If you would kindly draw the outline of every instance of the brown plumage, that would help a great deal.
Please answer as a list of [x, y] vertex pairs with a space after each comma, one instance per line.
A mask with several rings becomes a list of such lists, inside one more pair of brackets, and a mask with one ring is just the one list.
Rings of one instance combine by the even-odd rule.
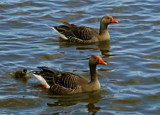
[[53, 29], [59, 34], [61, 39], [67, 41], [77, 43], [83, 43], [81, 44], [89, 43], [93, 43], [101, 41], [109, 40], [110, 38], [110, 36], [108, 30], [108, 25], [112, 23], [118, 23], [118, 21], [117, 21], [110, 16], [106, 16], [102, 17], [102, 18], [100, 22], [100, 28], [99, 32], [96, 30], [92, 28], [83, 26], [77, 26], [73, 24], [70, 24], [66, 22], [62, 22], [63, 25], [58, 26], [54, 26]]
[[39, 71], [31, 71], [32, 74], [38, 79], [39, 79], [42, 84], [45, 88], [50, 88], [51, 91], [55, 94], [73, 94], [77, 93], [86, 92], [92, 91], [100, 89], [100, 84], [97, 77], [96, 72], [96, 68], [97, 64], [102, 64], [106, 65], [107, 63], [103, 61], [101, 57], [97, 55], [92, 55], [90, 59], [89, 58], [89, 62], [90, 72], [91, 80], [89, 81], [83, 77], [77, 74], [69, 72], [65, 72], [59, 71], [52, 69], [51, 69], [47, 67], [37, 67], [41, 70]]

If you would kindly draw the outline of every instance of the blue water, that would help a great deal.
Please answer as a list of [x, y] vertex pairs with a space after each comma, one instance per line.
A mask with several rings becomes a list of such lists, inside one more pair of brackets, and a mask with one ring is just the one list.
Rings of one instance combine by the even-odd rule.
[[[134, 114], [138, 115], [149, 114], [160, 114], [160, 53], [160, 18], [159, 14], [160, 8], [160, 2], [157, 0], [116, 0], [112, 1], [94, 0], [83, 0], [79, 1], [73, 0], [68, 0], [54, 1], [48, 0], [42, 1], [36, 0], [32, 1], [28, 0], [18, 0], [14, 1], [10, 0], [1, 0], [0, 3], [0, 71], [0, 114], [40, 114], [44, 115], [49, 114], [99, 114], [115, 115]], [[74, 72], [82, 75], [89, 79], [88, 57], [94, 54], [99, 54], [108, 64], [107, 66], [99, 65], [97, 69], [98, 75], [102, 88], [100, 91], [72, 95], [62, 96], [50, 94], [48, 91], [42, 88], [38, 80], [32, 76], [28, 81], [18, 80], [13, 79], [12, 76], [16, 71], [23, 68], [27, 68], [28, 71], [37, 69], [36, 66], [47, 66], [58, 70], [65, 71]], [[56, 40], [59, 36], [50, 28], [53, 26], [60, 25], [59, 21], [65, 21], [67, 22], [99, 29], [99, 20], [105, 15], [111, 15], [120, 23], [108, 25], [111, 38], [110, 43], [86, 45], [77, 45], [64, 42], [57, 42]]]

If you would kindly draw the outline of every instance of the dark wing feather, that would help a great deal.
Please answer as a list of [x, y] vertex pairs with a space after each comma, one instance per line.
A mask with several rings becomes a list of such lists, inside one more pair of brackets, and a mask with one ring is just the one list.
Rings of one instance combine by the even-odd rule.
[[77, 36], [76, 37], [82, 40], [90, 40], [94, 37], [95, 37], [99, 34], [98, 31], [92, 28], [88, 27], [80, 26], [82, 27], [77, 27], [76, 31], [75, 29], [72, 29], [73, 33]]
[[62, 25], [53, 27], [59, 32], [67, 37], [69, 41], [76, 42], [81, 42], [81, 40], [90, 40], [94, 37], [95, 37], [99, 34], [98, 31], [92, 28], [88, 27], [81, 26], [79, 27], [73, 24], [70, 24], [66, 22], [63, 22], [61, 23], [65, 25]]
[[68, 72], [63, 72], [48, 68], [49, 67], [37, 67], [42, 70], [40, 72], [43, 77], [47, 82], [48, 84], [49, 82], [49, 85], [57, 84], [57, 85], [67, 88], [75, 89], [79, 84], [79, 79], [83, 79], [83, 78], [76, 74], [75, 74]]

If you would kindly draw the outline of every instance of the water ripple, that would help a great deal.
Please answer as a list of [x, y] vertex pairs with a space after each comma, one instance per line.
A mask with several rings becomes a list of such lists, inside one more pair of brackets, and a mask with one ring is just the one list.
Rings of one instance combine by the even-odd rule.
[[[19, 0], [13, 1], [0, 0], [0, 17], [1, 21], [0, 36], [0, 81], [1, 85], [0, 92], [0, 100], [1, 114], [83, 114], [134, 114], [138, 115], [145, 114], [160, 114], [159, 104], [160, 100], [159, 92], [160, 72], [159, 74], [160, 64], [160, 49], [159, 45], [160, 41], [159, 36], [160, 34], [159, 1], [148, 0], [144, 1], [133, 0], [129, 1], [125, 0], [106, 1], [102, 0], [88, 0], [76, 1], [70, 0], [54, 1], [50, 0], [42, 1]], [[98, 92], [95, 92], [80, 94], [69, 96], [58, 96], [51, 94], [46, 90], [42, 88], [38, 80], [32, 77], [27, 81], [16, 80], [12, 78], [13, 73], [22, 68], [27, 68], [28, 70], [36, 70], [38, 66], [45, 66], [64, 71], [75, 72], [84, 76], [89, 79], [88, 57], [94, 54], [101, 55], [104, 60], [109, 64], [105, 66], [98, 65], [97, 70], [102, 89]], [[59, 21], [65, 21], [79, 25], [92, 27], [99, 30], [99, 21], [103, 15], [110, 15], [120, 22], [117, 24], [113, 24], [109, 25], [109, 29], [111, 40], [109, 43], [104, 43], [89, 45], [78, 45], [52, 40], [60, 37], [50, 28], [53, 26], [60, 25]]]

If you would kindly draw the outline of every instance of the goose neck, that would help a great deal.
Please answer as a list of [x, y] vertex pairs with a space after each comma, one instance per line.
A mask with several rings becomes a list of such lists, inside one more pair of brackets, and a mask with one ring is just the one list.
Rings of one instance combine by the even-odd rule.
[[106, 32], [107, 31], [108, 33], [108, 24], [106, 24], [100, 23], [100, 34], [102, 34]]
[[93, 64], [89, 64], [90, 70], [91, 82], [97, 80], [96, 67], [97, 66]]

